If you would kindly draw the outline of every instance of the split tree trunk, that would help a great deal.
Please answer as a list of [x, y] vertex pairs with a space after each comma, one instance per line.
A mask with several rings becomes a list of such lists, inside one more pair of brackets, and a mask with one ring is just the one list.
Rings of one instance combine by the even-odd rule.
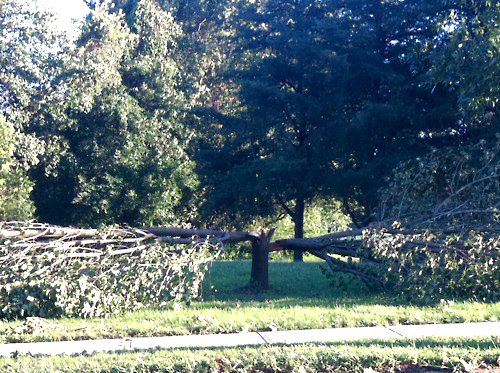
[[252, 264], [250, 286], [253, 290], [257, 290], [259, 291], [269, 289], [269, 283], [268, 266], [270, 246], [270, 242], [275, 230], [274, 228], [267, 233], [262, 231], [257, 239], [252, 240]]

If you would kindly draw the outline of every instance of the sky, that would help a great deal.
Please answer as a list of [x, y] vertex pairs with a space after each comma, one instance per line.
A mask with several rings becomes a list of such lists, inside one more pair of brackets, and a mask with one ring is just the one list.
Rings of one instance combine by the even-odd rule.
[[67, 31], [71, 33], [71, 31], [73, 28], [71, 20], [74, 18], [81, 19], [90, 11], [83, 0], [36, 0], [40, 7], [41, 6], [45, 7], [55, 12], [58, 16], [58, 22], [57, 26], [63, 31]]

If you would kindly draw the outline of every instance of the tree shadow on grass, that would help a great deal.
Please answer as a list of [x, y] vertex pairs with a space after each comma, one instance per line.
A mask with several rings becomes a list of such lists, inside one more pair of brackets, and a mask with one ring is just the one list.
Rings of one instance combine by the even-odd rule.
[[356, 278], [339, 273], [334, 284], [326, 277], [321, 269], [323, 262], [283, 262], [273, 261], [269, 262], [269, 274], [270, 288], [265, 290], [256, 290], [249, 286], [251, 266], [251, 261], [240, 260], [236, 261], [217, 261], [213, 263], [205, 279], [203, 289], [203, 299], [209, 301], [232, 301], [249, 302], [253, 301], [262, 302], [270, 299], [277, 307], [281, 302], [286, 308], [296, 299], [311, 305], [325, 306], [329, 303], [336, 304], [343, 303], [352, 304], [361, 302], [361, 304], [395, 304], [391, 299], [378, 296], [364, 288]]

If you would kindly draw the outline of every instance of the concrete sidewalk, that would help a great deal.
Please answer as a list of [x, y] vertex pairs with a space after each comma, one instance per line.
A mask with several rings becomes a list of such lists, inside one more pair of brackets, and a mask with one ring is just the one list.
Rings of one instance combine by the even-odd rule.
[[343, 328], [283, 331], [238, 333], [230, 334], [196, 335], [160, 337], [119, 339], [29, 343], [0, 344], [0, 356], [11, 356], [17, 353], [37, 355], [41, 354], [45, 355], [93, 353], [105, 351], [112, 351], [159, 348], [205, 347], [224, 347], [279, 344], [291, 344], [315, 342], [329, 342], [377, 339], [413, 338], [444, 336], [457, 336], [470, 337], [474, 336], [495, 337], [500, 337], [500, 322], [487, 322], [483, 323], [443, 324], [411, 325], [400, 325], [384, 327]]

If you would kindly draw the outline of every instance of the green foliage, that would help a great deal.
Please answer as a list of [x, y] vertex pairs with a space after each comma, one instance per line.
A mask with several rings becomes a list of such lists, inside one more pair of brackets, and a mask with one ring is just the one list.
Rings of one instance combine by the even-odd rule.
[[347, 3], [334, 1], [314, 2], [262, 1], [241, 8], [234, 20], [237, 47], [232, 68], [225, 76], [227, 84], [236, 85], [238, 110], [228, 111], [211, 107], [214, 126], [209, 127], [210, 135], [205, 142], [198, 167], [207, 197], [207, 211], [223, 211], [230, 223], [256, 216], [270, 216], [284, 211], [295, 221], [297, 234], [301, 237], [302, 205], [311, 203], [317, 196], [334, 197], [341, 201], [356, 223], [366, 224], [377, 201], [377, 191], [398, 161], [424, 151], [430, 142], [430, 133], [448, 136], [457, 125], [456, 95], [445, 90], [432, 91], [420, 84], [421, 76], [416, 76], [405, 56], [416, 47], [413, 40], [432, 39], [432, 19], [426, 15], [437, 9], [428, 2], [415, 3], [401, 2], [355, 1]]
[[[31, 316], [52, 317], [62, 316], [95, 317], [106, 317], [110, 315], [147, 307], [163, 307], [170, 301], [176, 302], [187, 301], [197, 297], [208, 262], [213, 258], [208, 244], [196, 244], [178, 249], [158, 244], [149, 244], [138, 246], [120, 251], [120, 245], [113, 251], [108, 245], [107, 250], [87, 248], [81, 252], [79, 248], [64, 240], [58, 240], [49, 246], [32, 242], [28, 239], [3, 242], [1, 247], [2, 265], [0, 272], [0, 317], [11, 319]], [[108, 233], [107, 238], [113, 237]]]
[[[414, 174], [423, 194], [439, 199], [444, 189], [436, 183], [429, 189], [427, 181], [449, 171], [446, 153], [470, 152], [461, 146], [491, 140], [498, 131], [499, 4], [491, 1], [390, 1], [366, 0], [338, 1], [140, 0], [87, 0], [92, 9], [74, 46], [53, 28], [54, 15], [37, 9], [34, 0], [18, 1], [0, 0], [0, 107], [10, 129], [6, 133], [0, 180], [0, 210], [8, 211], [4, 218], [30, 218], [33, 209], [28, 196], [31, 190], [40, 220], [69, 224], [102, 225], [117, 223], [155, 225], [193, 222], [198, 216], [198, 206], [204, 201], [206, 222], [243, 226], [253, 219], [290, 215], [283, 230], [290, 236], [288, 224], [295, 223], [295, 235], [303, 235], [302, 220], [314, 219], [323, 214], [307, 208], [317, 197], [336, 198], [357, 224], [373, 222], [376, 205], [401, 196], [378, 195], [396, 164], [420, 155], [422, 166], [429, 161], [433, 166]], [[465, 194], [474, 194], [486, 184], [476, 178], [471, 187], [440, 206], [441, 218], [456, 221], [449, 204], [456, 206]], [[495, 183], [488, 183], [487, 193], [477, 193], [484, 203], [480, 209], [495, 208]], [[456, 174], [472, 179], [485, 171], [473, 163]], [[412, 208], [423, 210], [431, 205], [404, 201], [398, 214], [407, 216]], [[411, 163], [399, 166], [395, 183], [408, 183]], [[321, 222], [305, 223], [306, 236], [325, 230]], [[185, 114], [200, 105], [209, 116]], [[435, 148], [434, 156], [422, 156]]]
[[23, 220], [31, 218], [34, 211], [34, 207], [30, 197], [32, 185], [20, 163], [15, 159], [14, 154], [15, 149], [19, 144], [18, 135], [11, 124], [0, 114], [0, 221], [5, 220]]
[[[226, 84], [238, 86], [237, 110], [216, 109], [220, 115], [214, 118], [222, 124], [215, 138], [226, 142], [206, 140], [205, 149], [212, 147], [212, 154], [206, 154], [206, 160], [200, 164], [200, 170], [207, 183], [208, 200], [207, 209], [228, 212], [230, 222], [236, 222], [256, 216], [270, 216], [284, 212], [294, 219], [297, 233], [303, 223], [303, 203], [309, 203], [318, 193], [318, 186], [322, 179], [319, 175], [324, 166], [320, 154], [324, 149], [323, 145], [315, 140], [325, 128], [335, 104], [332, 94], [335, 83], [345, 65], [340, 57], [320, 52], [324, 46], [324, 36], [327, 31], [319, 24], [326, 17], [324, 8], [314, 4], [277, 2], [264, 7], [256, 3], [240, 8], [233, 20], [236, 31], [235, 39], [240, 47], [231, 71], [226, 77]], [[317, 67], [326, 65], [331, 66], [334, 71]]]
[[0, 181], [1, 196], [0, 220], [23, 220], [31, 218], [34, 212], [33, 202], [30, 201], [30, 192], [35, 185], [29, 178], [32, 169], [37, 166], [42, 157], [51, 158], [51, 163], [56, 162], [57, 157], [53, 156], [58, 148], [53, 141], [55, 137], [53, 119], [60, 117], [62, 88], [58, 77], [61, 73], [62, 52], [67, 45], [65, 36], [57, 32], [54, 26], [54, 15], [39, 9], [33, 0], [15, 1], [1, 0], [0, 6], [0, 126], [2, 149], [1, 161], [2, 165]]
[[35, 2], [28, 0], [23, 2], [2, 0], [0, 4], [0, 164], [0, 220], [22, 220], [32, 218], [35, 209], [29, 197], [33, 186], [26, 172], [37, 164], [41, 155], [47, 153], [51, 143], [47, 131], [47, 118], [52, 114], [48, 108], [58, 95], [56, 75], [58, 74], [61, 60], [59, 53], [66, 41], [63, 35], [57, 33], [53, 25], [53, 15], [37, 9]]
[[472, 229], [484, 227], [498, 227], [500, 222], [496, 213], [500, 208], [500, 139], [498, 135], [492, 139], [484, 139], [472, 145], [457, 145], [433, 149], [429, 154], [400, 164], [395, 170], [389, 184], [379, 191], [380, 198], [379, 221], [396, 220], [401, 226], [410, 228], [421, 227], [425, 228], [434, 227], [442, 228], [465, 227]]
[[65, 42], [64, 36], [58, 33], [54, 27], [54, 15], [38, 9], [34, 0], [19, 1], [1, 0], [0, 5], [0, 99], [2, 113], [6, 114], [8, 120], [17, 125], [19, 129], [28, 129], [31, 123], [44, 120], [37, 117], [44, 112], [43, 108], [54, 96], [52, 80], [57, 73], [60, 48]]
[[64, 82], [68, 97], [64, 104], [65, 110], [60, 122], [59, 141], [61, 149], [57, 166], [50, 170], [50, 158], [34, 174], [36, 183], [33, 194], [40, 220], [61, 224], [88, 225], [92, 226], [125, 223], [132, 225], [165, 225], [186, 221], [196, 215], [192, 193], [197, 185], [197, 179], [193, 172], [193, 165], [185, 150], [192, 133], [181, 123], [185, 102], [183, 95], [179, 88], [180, 76], [175, 60], [176, 40], [182, 31], [169, 13], [159, 8], [154, 1], [141, 0], [133, 7], [127, 17], [121, 12], [116, 12], [105, 2], [96, 4], [83, 28], [75, 48], [66, 53]]
[[[346, 230], [351, 221], [350, 218], [343, 213], [341, 204], [338, 201], [318, 198], [311, 202], [304, 212], [304, 237], [315, 237], [334, 232]], [[287, 215], [272, 225], [276, 227], [276, 232], [273, 237], [276, 239], [283, 238], [290, 238], [294, 236], [294, 225], [291, 217]]]
[[440, 233], [428, 232], [410, 235], [397, 234], [387, 237], [383, 231], [365, 231], [365, 240], [373, 248], [375, 258], [381, 261], [384, 266], [385, 273], [380, 273], [387, 287], [409, 300], [420, 302], [436, 302], [440, 300], [471, 299], [486, 301], [498, 301], [500, 297], [500, 237], [493, 235], [471, 232], [466, 236], [449, 235], [447, 239], [448, 245], [443, 245], [435, 242]]
[[381, 261], [383, 269], [380, 273], [388, 287], [412, 300], [435, 301], [442, 299], [468, 298], [495, 301], [499, 299], [500, 273], [499, 263], [500, 249], [499, 224], [500, 192], [500, 143], [498, 137], [469, 145], [443, 147], [436, 149], [425, 156], [400, 164], [394, 171], [394, 175], [387, 187], [379, 191], [381, 205], [377, 219], [387, 226], [392, 223], [392, 228], [384, 230], [370, 229], [366, 231], [365, 241], [374, 251], [375, 258]]
[[[498, 98], [500, 82], [498, 72], [500, 68], [500, 3], [488, 1], [461, 1], [457, 4], [451, 3], [447, 10], [441, 12], [441, 16], [436, 25], [443, 42], [437, 43], [434, 48], [424, 47], [423, 54], [429, 57], [428, 73], [429, 83], [435, 86], [443, 86], [459, 92], [460, 96], [460, 110], [470, 123], [472, 127], [489, 125], [492, 133], [499, 132], [495, 128], [499, 122]], [[480, 132], [477, 136], [484, 136], [484, 131]], [[421, 60], [426, 59], [421, 55]]]
[[52, 128], [51, 118], [56, 117], [60, 111], [61, 93], [60, 81], [57, 77], [61, 73], [62, 51], [68, 43], [65, 36], [59, 33], [54, 26], [54, 15], [43, 10], [39, 10], [33, 0], [19, 1], [1, 0], [0, 5], [0, 109], [6, 120], [14, 126], [18, 138], [15, 151], [16, 158], [20, 160], [23, 167], [29, 168], [37, 164], [39, 155], [48, 153]]

